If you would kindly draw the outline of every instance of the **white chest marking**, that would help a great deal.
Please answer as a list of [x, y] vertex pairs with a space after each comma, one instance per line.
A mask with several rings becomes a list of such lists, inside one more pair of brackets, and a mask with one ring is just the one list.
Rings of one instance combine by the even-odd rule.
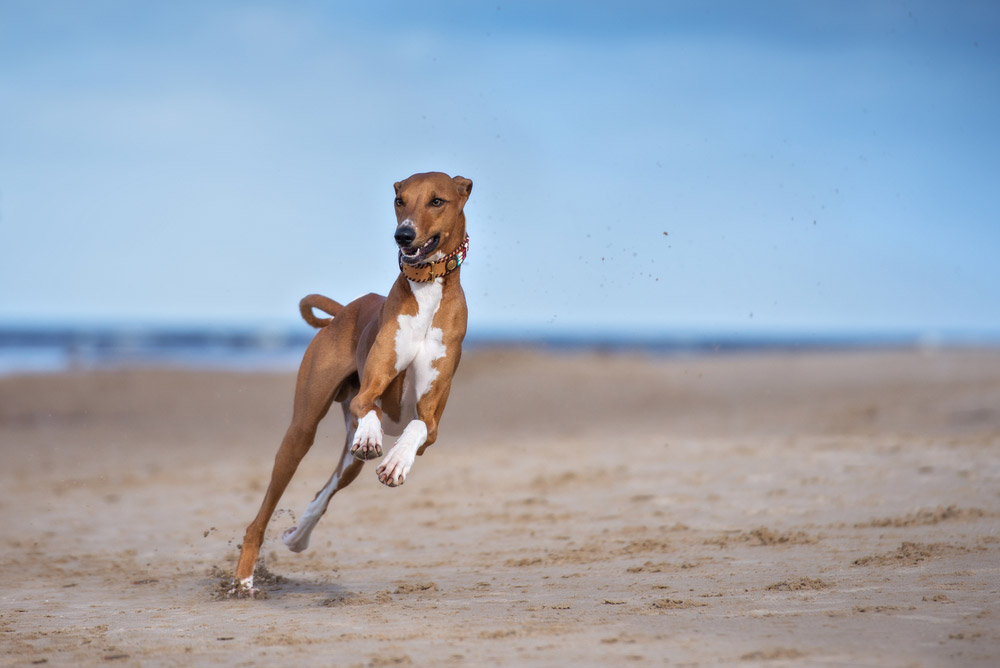
[[397, 315], [398, 329], [395, 340], [396, 359], [395, 368], [397, 374], [408, 368], [406, 387], [404, 387], [404, 404], [415, 403], [428, 391], [438, 375], [438, 371], [433, 367], [433, 362], [445, 356], [446, 348], [443, 342], [443, 333], [441, 329], [431, 325], [441, 303], [443, 291], [441, 278], [436, 278], [433, 282], [423, 283], [409, 282], [417, 303], [417, 313], [413, 315]]

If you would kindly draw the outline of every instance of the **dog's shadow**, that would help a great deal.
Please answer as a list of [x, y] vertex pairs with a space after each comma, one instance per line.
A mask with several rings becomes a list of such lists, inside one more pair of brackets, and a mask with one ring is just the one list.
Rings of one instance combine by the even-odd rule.
[[260, 585], [258, 590], [266, 594], [260, 598], [281, 600], [294, 596], [299, 596], [319, 600], [319, 605], [330, 607], [337, 607], [369, 602], [374, 602], [373, 598], [364, 594], [352, 591], [340, 584], [332, 582], [324, 582], [296, 577], [276, 576], [274, 582], [265, 582]]

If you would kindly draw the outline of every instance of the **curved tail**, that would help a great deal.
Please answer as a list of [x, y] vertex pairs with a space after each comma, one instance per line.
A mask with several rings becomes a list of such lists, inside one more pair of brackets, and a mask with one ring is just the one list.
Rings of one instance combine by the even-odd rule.
[[[321, 328], [331, 323], [336, 315], [343, 307], [341, 304], [325, 296], [317, 294], [309, 294], [301, 300], [299, 305], [301, 314], [304, 320], [310, 325], [316, 328]], [[326, 318], [317, 318], [313, 312], [314, 307], [334, 317]]]

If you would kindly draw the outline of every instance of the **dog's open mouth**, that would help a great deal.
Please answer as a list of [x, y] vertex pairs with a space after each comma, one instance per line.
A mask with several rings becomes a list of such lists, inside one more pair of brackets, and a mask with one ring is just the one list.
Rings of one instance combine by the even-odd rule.
[[436, 235], [420, 246], [408, 247], [404, 247], [400, 249], [403, 261], [412, 265], [423, 263], [437, 248], [440, 240], [440, 235]]

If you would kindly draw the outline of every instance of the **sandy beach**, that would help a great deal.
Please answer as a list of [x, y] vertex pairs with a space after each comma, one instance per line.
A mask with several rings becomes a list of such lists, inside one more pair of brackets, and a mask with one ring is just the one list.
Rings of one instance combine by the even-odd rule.
[[344, 436], [339, 416], [328, 419], [279, 506], [265, 540], [261, 600], [223, 599], [244, 530], [260, 503], [275, 450], [289, 418], [294, 375], [146, 369], [0, 378], [0, 666], [621, 666], [735, 665], [1000, 666], [1000, 350], [930, 350], [719, 355], [683, 358], [503, 350], [470, 351], [462, 361], [437, 442], [416, 463], [403, 488], [379, 485], [372, 463], [332, 504], [305, 553], [292, 554], [279, 539], [335, 468]]

